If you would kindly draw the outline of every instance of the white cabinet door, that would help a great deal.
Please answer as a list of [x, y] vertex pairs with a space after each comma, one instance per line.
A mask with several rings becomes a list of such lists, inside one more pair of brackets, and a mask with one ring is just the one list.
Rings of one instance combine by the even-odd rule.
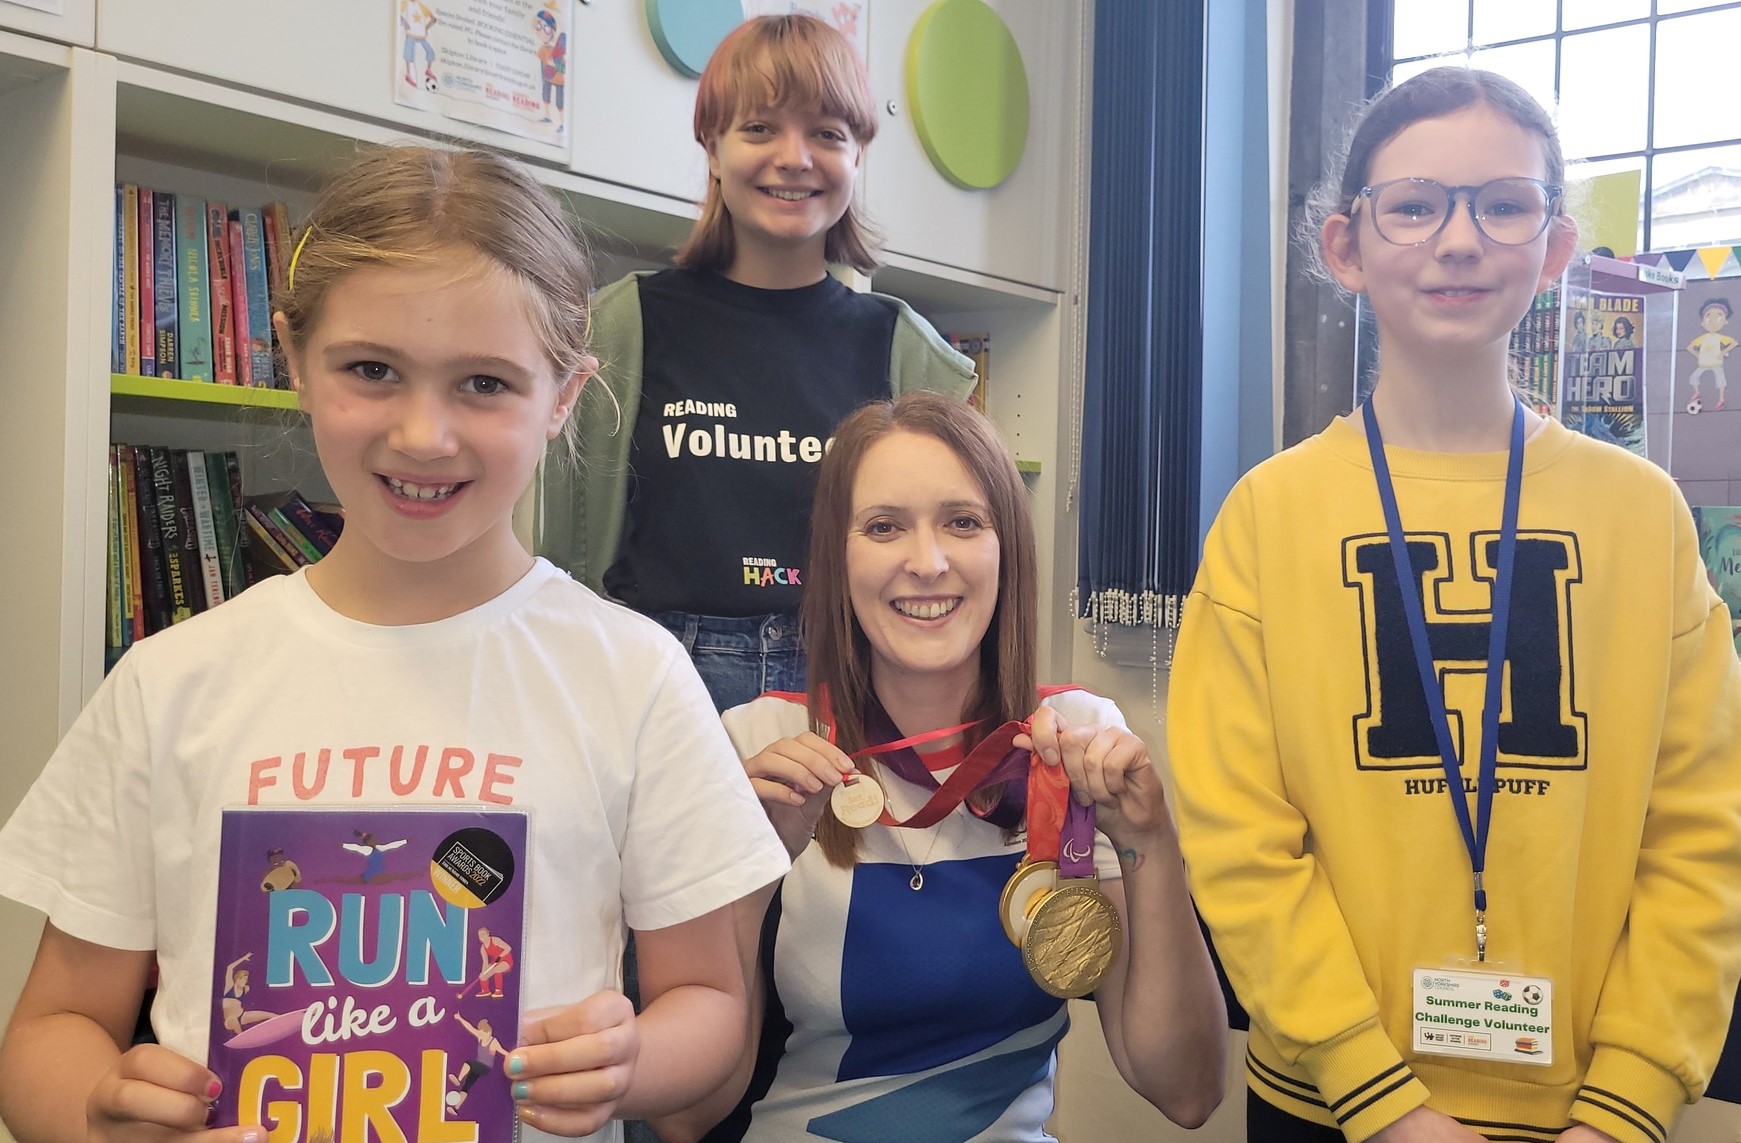
[[95, 44], [96, 0], [27, 0], [21, 3], [16, 0], [0, 0], [0, 29], [9, 29], [66, 43], [89, 47]]
[[482, 143], [535, 158], [566, 164], [568, 150], [395, 103], [395, 85], [403, 82], [394, 5], [390, 0], [102, 0], [96, 46], [117, 56], [184, 70], [197, 76], [380, 121]]
[[885, 232], [885, 248], [892, 252], [1049, 289], [1061, 289], [1065, 243], [1072, 221], [1077, 111], [1082, 0], [988, 0], [1012, 33], [1023, 60], [1029, 92], [1029, 136], [1020, 163], [1007, 179], [991, 189], [967, 190], [949, 181], [931, 164], [915, 130], [906, 90], [906, 54], [914, 26], [933, 0], [875, 0], [870, 10], [870, 66], [873, 89], [882, 119], [878, 136], [867, 153], [865, 187], [870, 216]]
[[692, 120], [697, 81], [679, 74], [662, 56], [648, 27], [645, 0], [598, 0], [575, 4], [570, 73], [575, 101], [573, 169], [578, 173], [647, 190], [676, 199], [698, 202], [705, 190], [706, 166], [702, 149], [692, 138]]

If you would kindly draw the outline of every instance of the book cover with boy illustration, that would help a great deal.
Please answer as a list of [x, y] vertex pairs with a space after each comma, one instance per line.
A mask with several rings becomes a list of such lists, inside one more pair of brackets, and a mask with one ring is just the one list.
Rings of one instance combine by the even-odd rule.
[[519, 1034], [520, 979], [517, 961], [524, 921], [527, 820], [524, 812], [481, 808], [362, 807], [338, 809], [226, 809], [222, 824], [208, 1065], [222, 1081], [216, 1123], [266, 1126], [274, 1143], [361, 1143], [409, 1139], [427, 1143], [508, 1143], [517, 1121], [503, 1065]]

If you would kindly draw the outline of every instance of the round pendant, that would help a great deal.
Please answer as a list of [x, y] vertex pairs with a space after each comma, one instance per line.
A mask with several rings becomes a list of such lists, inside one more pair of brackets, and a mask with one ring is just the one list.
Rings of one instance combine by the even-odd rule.
[[1024, 961], [1033, 979], [1046, 993], [1059, 998], [1077, 998], [1093, 991], [1105, 977], [1120, 952], [1122, 927], [1116, 909], [1091, 879], [1069, 880], [1045, 896], [1033, 913], [1021, 943]]
[[870, 774], [858, 773], [846, 776], [831, 792], [830, 805], [837, 819], [850, 828], [861, 829], [878, 822], [887, 800], [880, 785]]
[[1028, 926], [1031, 907], [1041, 898], [1057, 886], [1059, 870], [1056, 863], [1049, 861], [1033, 862], [1023, 861], [1009, 878], [1002, 892], [1000, 902], [1000, 919], [1006, 936], [1016, 947], [1021, 947]]

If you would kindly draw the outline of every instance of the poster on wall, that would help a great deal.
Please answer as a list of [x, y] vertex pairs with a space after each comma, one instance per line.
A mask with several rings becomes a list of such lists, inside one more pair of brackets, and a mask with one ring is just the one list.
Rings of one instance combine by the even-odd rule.
[[1560, 417], [1567, 427], [1593, 438], [1616, 444], [1640, 456], [1646, 456], [1643, 350], [1644, 341], [1643, 296], [1568, 290], [1566, 312], [1562, 325], [1566, 329]]
[[768, 15], [801, 13], [814, 16], [835, 27], [852, 45], [862, 59], [867, 57], [867, 30], [869, 0], [743, 0], [745, 19]]
[[1741, 353], [1734, 352], [1741, 341], [1741, 260], [1731, 247], [1718, 247], [1669, 255], [1671, 263], [1683, 260], [1685, 280], [1679, 295], [1672, 340], [1674, 366], [1670, 410], [1672, 417], [1672, 454], [1668, 467], [1692, 505], [1741, 505]]
[[10, 5], [38, 10], [57, 15], [64, 15], [64, 5], [63, 0], [0, 0], [0, 6]]
[[396, 0], [395, 54], [392, 80], [396, 103], [553, 145], [567, 145], [569, 108], [566, 100], [571, 0]]

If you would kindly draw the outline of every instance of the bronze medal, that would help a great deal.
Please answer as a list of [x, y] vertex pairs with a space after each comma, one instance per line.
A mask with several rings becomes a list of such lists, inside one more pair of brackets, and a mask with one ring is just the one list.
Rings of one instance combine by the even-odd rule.
[[863, 829], [877, 822], [883, 813], [886, 797], [879, 783], [867, 773], [847, 775], [831, 792], [830, 805], [837, 819], [847, 826], [856, 829]]
[[1120, 953], [1122, 928], [1116, 909], [1099, 889], [1097, 878], [1063, 880], [1057, 889], [1047, 893], [1032, 907], [1021, 943], [1024, 962], [1034, 980], [1047, 993], [1058, 998], [1075, 998], [1088, 994], [1100, 985]]

